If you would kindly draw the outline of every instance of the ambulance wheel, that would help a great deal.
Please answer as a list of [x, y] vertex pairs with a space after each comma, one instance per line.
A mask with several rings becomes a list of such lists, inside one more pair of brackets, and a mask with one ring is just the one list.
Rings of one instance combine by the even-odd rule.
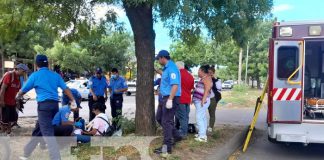
[[126, 92], [126, 96], [131, 96], [131, 92]]
[[278, 141], [274, 138], [270, 138], [272, 137], [268, 136], [268, 141], [270, 141], [272, 143], [278, 143]]

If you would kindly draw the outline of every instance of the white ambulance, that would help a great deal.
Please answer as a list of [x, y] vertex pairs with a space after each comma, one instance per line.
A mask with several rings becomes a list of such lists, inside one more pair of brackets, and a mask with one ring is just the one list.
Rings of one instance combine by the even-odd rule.
[[269, 44], [269, 77], [268, 100], [268, 112], [267, 116], [268, 130], [268, 136], [270, 141], [275, 142], [295, 142], [307, 144], [312, 143], [324, 143], [324, 21], [317, 21], [311, 22], [304, 21], [302, 22], [276, 22], [273, 27], [272, 34]]

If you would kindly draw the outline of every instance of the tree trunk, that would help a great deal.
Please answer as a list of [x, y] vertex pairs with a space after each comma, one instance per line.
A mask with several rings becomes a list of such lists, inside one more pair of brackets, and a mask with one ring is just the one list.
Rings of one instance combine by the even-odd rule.
[[252, 82], [251, 88], [254, 88], [254, 78], [251, 78]]
[[150, 136], [155, 134], [156, 127], [155, 124], [155, 117], [154, 90], [153, 86], [154, 72], [155, 40], [155, 33], [153, 29], [153, 22], [152, 5], [147, 3], [139, 4], [135, 6], [131, 5], [127, 5], [127, 2], [123, 2], [126, 13], [131, 25], [133, 31], [135, 44], [135, 52], [137, 60], [137, 82], [136, 105], [136, 113], [135, 117], [136, 133], [138, 135]]
[[257, 84], [257, 89], [261, 89], [261, 84], [260, 77], [258, 77], [256, 78]]
[[244, 49], [240, 48], [239, 59], [239, 63], [238, 78], [238, 84], [242, 84], [241, 83], [242, 77], [241, 79], [242, 71], [242, 62], [243, 50]]

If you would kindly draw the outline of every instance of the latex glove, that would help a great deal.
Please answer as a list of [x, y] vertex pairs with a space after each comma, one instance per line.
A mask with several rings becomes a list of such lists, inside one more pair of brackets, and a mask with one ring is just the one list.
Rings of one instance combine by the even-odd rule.
[[173, 106], [173, 100], [169, 99], [168, 100], [166, 104], [166, 108], [168, 109], [171, 109]]

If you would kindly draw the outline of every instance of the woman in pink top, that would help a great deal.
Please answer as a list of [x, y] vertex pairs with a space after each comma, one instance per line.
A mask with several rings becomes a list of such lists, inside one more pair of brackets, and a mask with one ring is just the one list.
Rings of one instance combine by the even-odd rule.
[[193, 102], [196, 108], [196, 119], [198, 130], [198, 136], [197, 134], [195, 140], [201, 142], [207, 142], [207, 133], [206, 135], [207, 129], [207, 117], [206, 112], [210, 104], [210, 93], [212, 86], [212, 80], [208, 73], [209, 65], [204, 65], [206, 66], [201, 66], [198, 72], [198, 77], [199, 75], [200, 80], [196, 85], [196, 87], [193, 94]]
[[102, 136], [103, 133], [107, 130], [109, 126], [108, 121], [108, 116], [104, 113], [105, 109], [105, 105], [104, 107], [103, 104], [99, 103], [95, 103], [93, 106], [93, 108], [92, 112], [96, 115], [94, 119], [90, 122], [89, 123], [86, 127], [87, 130], [86, 131], [82, 131], [82, 135], [76, 135], [77, 137], [77, 141], [79, 142], [86, 143], [90, 142], [91, 138], [89, 137], [94, 136]]

